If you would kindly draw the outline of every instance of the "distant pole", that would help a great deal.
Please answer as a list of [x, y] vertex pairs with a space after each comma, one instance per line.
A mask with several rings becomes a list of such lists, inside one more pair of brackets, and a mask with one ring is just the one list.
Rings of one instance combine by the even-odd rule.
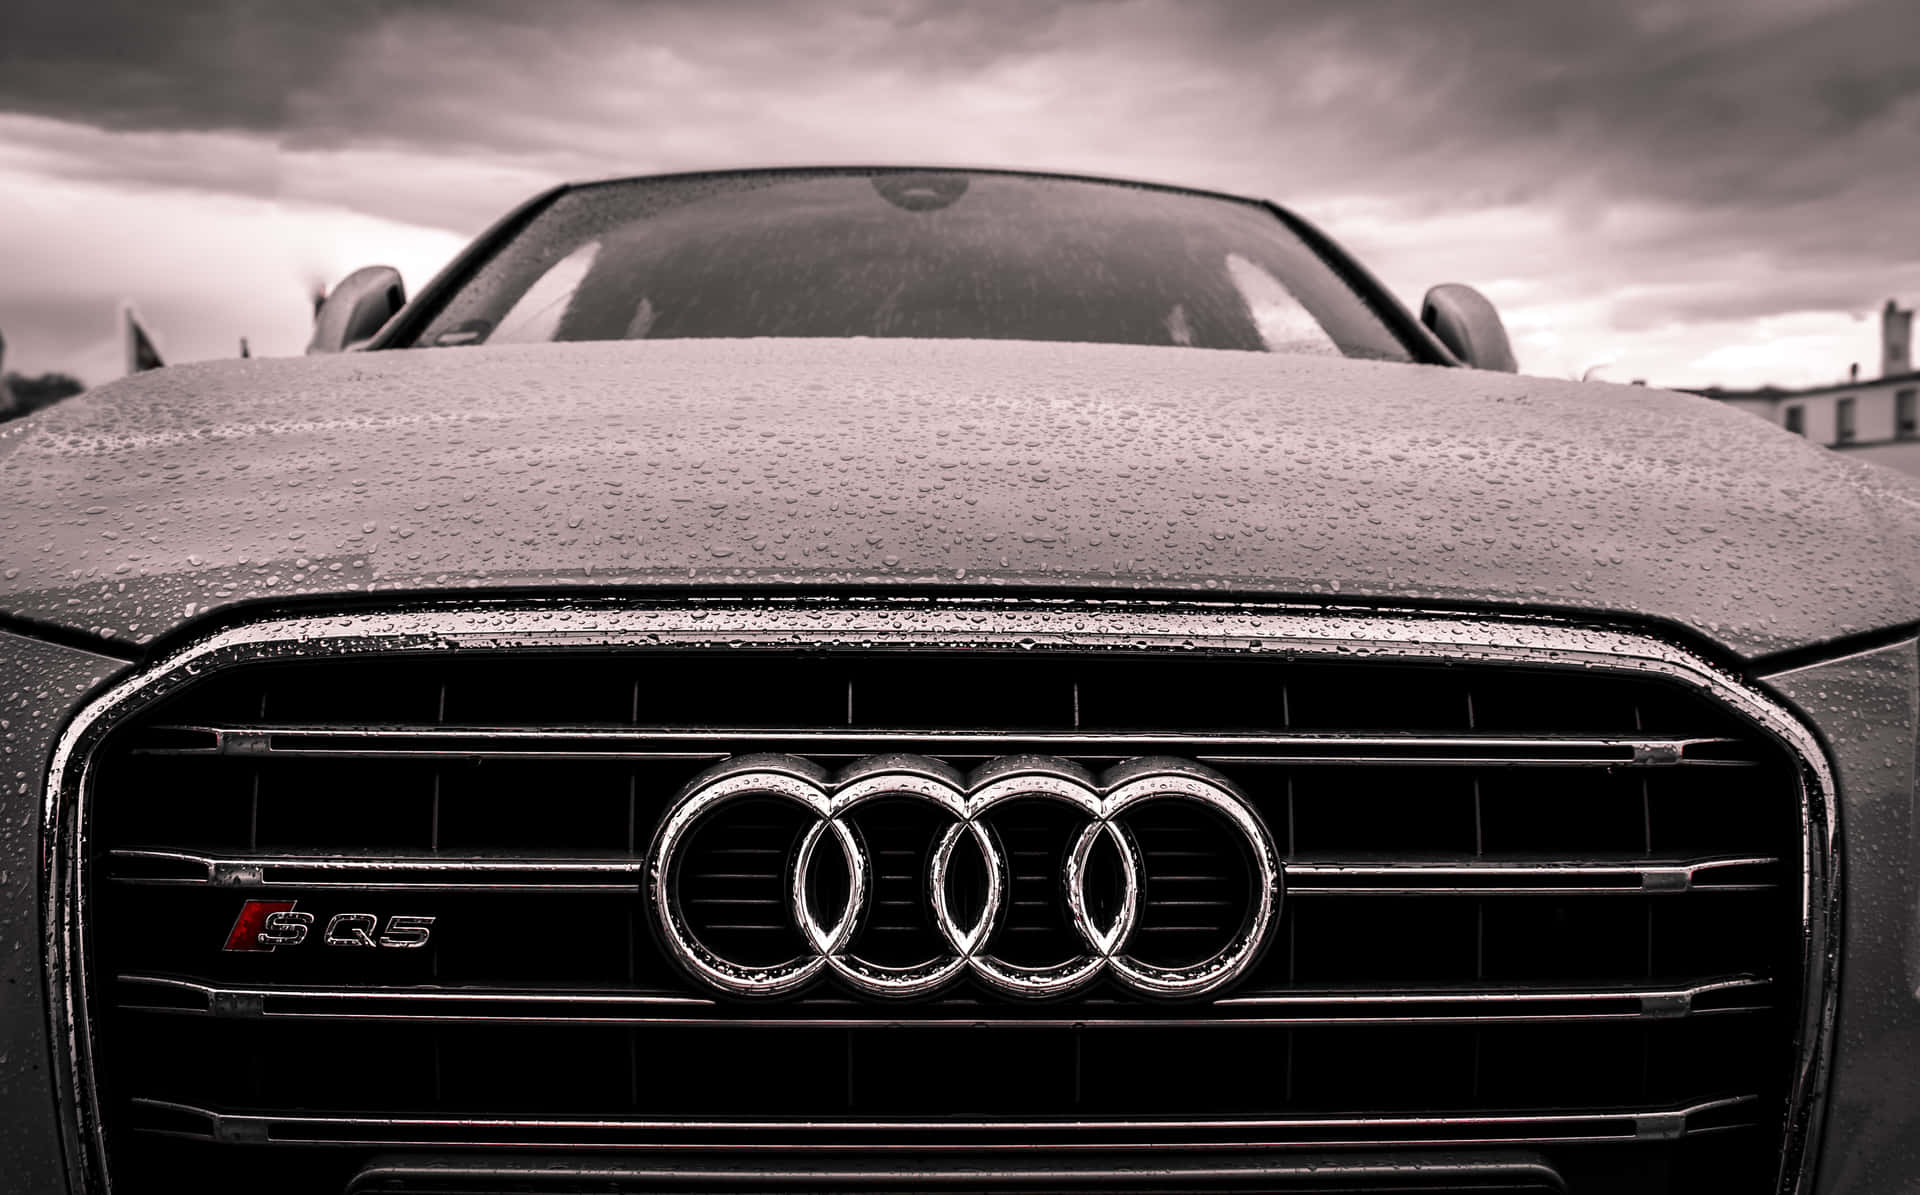
[[4, 369], [5, 351], [6, 344], [4, 335], [0, 335], [0, 417], [11, 415], [17, 410], [18, 404]]

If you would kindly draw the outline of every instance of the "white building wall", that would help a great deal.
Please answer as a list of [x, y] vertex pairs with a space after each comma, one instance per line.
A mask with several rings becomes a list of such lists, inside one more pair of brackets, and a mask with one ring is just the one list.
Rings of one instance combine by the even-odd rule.
[[1886, 387], [1860, 393], [1856, 426], [1856, 441], [1864, 443], [1884, 442], [1895, 438], [1893, 389]]
[[1838, 441], [1838, 406], [1835, 396], [1830, 394], [1815, 397], [1802, 403], [1806, 408], [1805, 423], [1805, 436], [1817, 443], [1830, 445]]
[[1848, 443], [1861, 444], [1882, 443], [1904, 438], [1897, 424], [1897, 392], [1909, 389], [1920, 390], [1920, 379], [1908, 378], [1897, 381], [1868, 383], [1855, 388], [1800, 395], [1730, 397], [1720, 401], [1784, 427], [1793, 408], [1802, 410], [1803, 434], [1813, 442], [1829, 446], [1839, 445], [1839, 416], [1842, 400], [1853, 400], [1853, 436]]

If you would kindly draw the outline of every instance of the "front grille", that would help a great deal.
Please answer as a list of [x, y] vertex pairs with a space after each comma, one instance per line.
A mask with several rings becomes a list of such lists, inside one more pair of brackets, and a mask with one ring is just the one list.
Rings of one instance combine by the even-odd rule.
[[[813, 1181], [890, 1189], [945, 1166], [1015, 1188], [1054, 1173], [1108, 1186], [1196, 1183], [1288, 1190], [1770, 1191], [1777, 1182], [1804, 1017], [1802, 767], [1773, 735], [1690, 685], [1658, 674], [1525, 662], [1104, 643], [1099, 650], [1067, 640], [1050, 644], [508, 647], [235, 660], [116, 720], [88, 760], [84, 974], [105, 1164], [120, 1192], [170, 1188], [177, 1178], [288, 1191], [533, 1189], [589, 1167], [600, 1187], [720, 1190]], [[1235, 985], [1194, 1002], [1150, 1001], [1104, 979], [1060, 1001], [1011, 1000], [968, 980], [919, 1001], [883, 1002], [823, 983], [771, 1002], [724, 998], [684, 976], [650, 933], [643, 854], [673, 794], [715, 762], [771, 751], [834, 770], [868, 756], [909, 751], [963, 771], [1028, 752], [1098, 772], [1142, 755], [1195, 760], [1246, 795], [1284, 863], [1285, 891], [1267, 951]], [[732, 956], [772, 962], [795, 948], [784, 904], [799, 816], [772, 803], [692, 841], [680, 877], [691, 921]], [[1247, 905], [1247, 873], [1217, 825], [1173, 811], [1130, 824], [1148, 873], [1135, 949], [1171, 966], [1208, 955]], [[881, 801], [858, 827], [874, 861], [870, 954], [902, 963], [927, 952], [926, 847], [940, 819]], [[1055, 881], [1068, 828], [1031, 809], [995, 825], [1011, 874], [1003, 956], [1039, 963], [1071, 941]], [[270, 952], [221, 950], [246, 901], [292, 902], [317, 918], [310, 940]], [[328, 947], [319, 936], [341, 914], [366, 914], [376, 936], [397, 917], [433, 917], [425, 948]]]

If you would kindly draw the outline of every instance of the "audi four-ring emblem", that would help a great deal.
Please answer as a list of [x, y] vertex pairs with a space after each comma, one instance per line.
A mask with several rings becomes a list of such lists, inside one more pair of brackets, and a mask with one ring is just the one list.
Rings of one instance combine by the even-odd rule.
[[[1251, 805], [1223, 777], [1193, 762], [1147, 757], [1120, 764], [1098, 778], [1066, 760], [1033, 756], [998, 758], [965, 777], [943, 762], [912, 755], [870, 756], [833, 775], [810, 761], [786, 755], [739, 756], [704, 772], [682, 791], [659, 824], [648, 854], [647, 880], [655, 927], [669, 955], [693, 978], [719, 992], [744, 998], [793, 994], [826, 977], [871, 998], [926, 996], [970, 976], [990, 990], [1016, 997], [1048, 999], [1077, 991], [1106, 975], [1123, 988], [1151, 998], [1192, 998], [1216, 992], [1244, 974], [1261, 956], [1281, 901], [1282, 871], [1272, 839]], [[731, 818], [744, 822], [768, 801], [791, 807], [798, 817], [778, 900], [799, 949], [779, 960], [733, 957], [704, 939], [682, 896], [683, 867], [693, 838]], [[1239, 849], [1246, 873], [1244, 907], [1232, 911], [1219, 948], [1204, 958], [1171, 964], [1130, 948], [1142, 920], [1146, 865], [1130, 818], [1157, 805], [1161, 812], [1210, 818]], [[876, 962], [863, 947], [875, 900], [875, 858], [857, 824], [857, 811], [881, 801], [907, 802], [936, 817], [920, 880], [936, 946], [924, 960]], [[1009, 962], [996, 947], [1009, 910], [1011, 862], [990, 816], [1022, 801], [1064, 807], [1070, 826], [1054, 880], [1072, 948], [1059, 960]], [[970, 901], [955, 896], [955, 875], [962, 870], [977, 879]], [[823, 879], [836, 895], [820, 908]], [[1103, 896], [1089, 892], [1097, 870]]]

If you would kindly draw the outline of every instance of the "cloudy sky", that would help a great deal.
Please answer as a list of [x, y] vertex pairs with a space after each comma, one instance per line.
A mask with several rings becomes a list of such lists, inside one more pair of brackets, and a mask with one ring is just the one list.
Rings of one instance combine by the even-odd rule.
[[397, 265], [415, 289], [463, 242], [520, 198], [562, 179], [738, 165], [899, 162], [1048, 167], [1184, 183], [1277, 198], [1343, 240], [1411, 305], [1435, 281], [1475, 283], [1503, 308], [1525, 371], [1682, 385], [1822, 382], [1877, 365], [1879, 304], [1920, 300], [1920, 13], [1913, 0], [1281, 0], [1209, 3], [1199, 0], [861, 0], [849, 3], [377, 0], [7, 0], [0, 45], [0, 321], [13, 371], [65, 369], [99, 381], [117, 371], [117, 305], [135, 302], [172, 361], [233, 355], [245, 335], [258, 353], [297, 353], [306, 338], [309, 288], [372, 261]]

